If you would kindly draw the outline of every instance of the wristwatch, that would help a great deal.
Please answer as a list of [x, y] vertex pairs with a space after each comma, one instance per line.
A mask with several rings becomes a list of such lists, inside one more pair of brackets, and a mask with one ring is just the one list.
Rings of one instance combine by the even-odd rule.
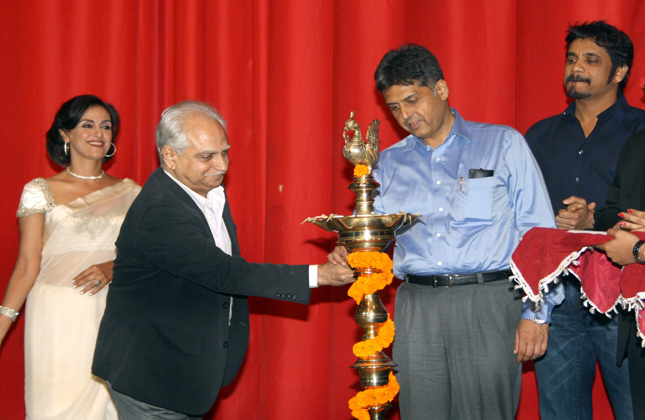
[[645, 261], [641, 260], [640, 255], [640, 251], [641, 247], [645, 242], [645, 240], [641, 240], [637, 241], [633, 248], [633, 255], [636, 262], [640, 264], [645, 264]]

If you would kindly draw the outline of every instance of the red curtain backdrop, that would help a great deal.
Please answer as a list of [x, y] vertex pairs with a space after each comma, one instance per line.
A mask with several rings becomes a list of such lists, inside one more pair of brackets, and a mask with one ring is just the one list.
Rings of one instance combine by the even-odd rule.
[[[354, 196], [347, 188], [352, 170], [341, 154], [343, 124], [353, 110], [364, 131], [372, 119], [380, 118], [383, 149], [404, 137], [374, 87], [373, 73], [383, 53], [409, 41], [427, 46], [440, 60], [450, 91], [450, 102], [466, 119], [511, 125], [522, 132], [538, 120], [563, 111], [567, 104], [562, 84], [567, 24], [604, 18], [628, 33], [637, 48], [626, 95], [632, 105], [643, 107], [640, 90], [645, 69], [645, 11], [640, 0], [506, 0], [429, 0], [415, 1], [357, 0], [69, 0], [25, 0], [18, 2], [3, 1], [0, 8], [0, 44], [4, 53], [0, 70], [0, 116], [3, 137], [1, 175], [3, 190], [0, 208], [0, 288], [4, 289], [17, 255], [19, 236], [15, 214], [23, 184], [36, 177], [49, 177], [61, 169], [47, 159], [44, 135], [61, 103], [78, 94], [93, 93], [114, 104], [123, 118], [117, 154], [107, 168], [114, 176], [131, 178], [142, 184], [158, 165], [154, 142], [154, 130], [162, 109], [184, 99], [204, 100], [216, 106], [229, 122], [231, 166], [226, 183], [244, 257], [253, 262], [322, 263], [335, 242], [334, 236], [300, 221], [312, 215], [352, 212]], [[217, 403], [206, 419], [351, 419], [346, 401], [360, 389], [357, 375], [348, 367], [356, 361], [350, 348], [362, 333], [353, 320], [355, 305], [343, 288], [313, 290], [310, 306], [251, 298], [251, 336], [246, 361], [235, 383], [223, 389]], [[0, 352], [0, 419], [23, 419], [23, 318], [18, 319]], [[535, 379], [531, 363], [526, 365], [518, 419], [538, 419]], [[600, 378], [594, 388], [596, 419], [613, 419]], [[395, 287], [381, 293], [388, 310], [393, 313]], [[395, 406], [387, 417], [400, 419]]]

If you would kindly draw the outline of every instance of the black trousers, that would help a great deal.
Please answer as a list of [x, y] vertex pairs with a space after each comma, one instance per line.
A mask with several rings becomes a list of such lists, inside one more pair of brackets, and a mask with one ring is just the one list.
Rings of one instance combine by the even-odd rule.
[[634, 414], [634, 420], [645, 420], [645, 348], [641, 347], [642, 339], [637, 336], [636, 321], [633, 313], [630, 312], [619, 321], [619, 337], [623, 334], [629, 334], [629, 338], [625, 349], [618, 349], [619, 354], [625, 354], [628, 360], [630, 383]]

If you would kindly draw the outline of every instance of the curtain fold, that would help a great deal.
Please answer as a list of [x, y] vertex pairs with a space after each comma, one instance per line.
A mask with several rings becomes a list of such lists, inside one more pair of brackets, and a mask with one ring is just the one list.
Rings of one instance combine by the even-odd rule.
[[[332, 213], [347, 214], [353, 210], [354, 194], [348, 190], [352, 167], [342, 156], [342, 128], [353, 110], [364, 134], [370, 121], [379, 118], [382, 149], [406, 135], [397, 125], [374, 86], [373, 73], [384, 53], [407, 41], [427, 46], [440, 60], [450, 91], [450, 102], [466, 119], [511, 125], [522, 132], [538, 120], [561, 112], [568, 105], [562, 82], [567, 24], [604, 18], [629, 34], [637, 50], [626, 93], [629, 103], [644, 108], [639, 85], [645, 72], [645, 8], [637, 0], [574, 0], [564, 3], [558, 0], [441, 0], [429, 1], [355, 0], [138, 0], [70, 0], [29, 0], [2, 3], [0, 42], [5, 56], [0, 69], [0, 115], [5, 142], [0, 150], [4, 205], [0, 206], [0, 230], [5, 233], [0, 245], [0, 288], [4, 289], [18, 252], [18, 232], [15, 214], [23, 184], [36, 177], [49, 177], [61, 169], [47, 159], [44, 135], [60, 105], [73, 96], [92, 92], [115, 106], [123, 119], [116, 156], [106, 168], [111, 174], [143, 183], [158, 164], [153, 132], [163, 109], [181, 100], [196, 99], [212, 103], [228, 122], [231, 166], [225, 182], [244, 257], [250, 261], [298, 264], [322, 263], [335, 243], [335, 236], [302, 222], [306, 217]], [[245, 366], [233, 384], [222, 390], [218, 403], [205, 419], [351, 419], [346, 402], [360, 389], [358, 375], [348, 367], [356, 361], [350, 348], [363, 334], [352, 318], [356, 307], [343, 288], [313, 289], [310, 306], [251, 298], [251, 336]], [[22, 322], [19, 318], [0, 351], [0, 418], [24, 419]], [[536, 385], [531, 363], [526, 365], [519, 419], [538, 419]], [[613, 419], [600, 379], [594, 389], [596, 418]], [[392, 316], [396, 281], [381, 296]], [[395, 405], [387, 418], [399, 419]]]

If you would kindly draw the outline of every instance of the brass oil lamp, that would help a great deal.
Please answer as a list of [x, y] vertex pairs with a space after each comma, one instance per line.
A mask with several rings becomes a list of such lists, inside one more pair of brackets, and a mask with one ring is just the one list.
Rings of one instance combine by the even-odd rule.
[[[345, 246], [350, 253], [359, 252], [383, 252], [394, 238], [394, 231], [413, 222], [419, 215], [402, 212], [395, 214], [374, 214], [372, 193], [379, 185], [372, 177], [372, 165], [378, 161], [379, 144], [378, 133], [379, 120], [375, 120], [370, 124], [365, 143], [362, 138], [358, 124], [354, 119], [354, 111], [348, 119], [343, 134], [345, 141], [343, 155], [355, 165], [364, 165], [366, 169], [365, 174], [357, 176], [355, 171], [354, 182], [347, 187], [356, 193], [356, 205], [354, 214], [350, 216], [332, 215], [309, 218], [304, 221], [312, 223], [328, 231], [338, 233], [338, 245]], [[382, 350], [358, 359], [352, 368], [356, 369], [360, 377], [361, 386], [366, 389], [374, 389], [388, 384], [390, 372], [396, 365]], [[364, 331], [361, 342], [375, 338], [379, 329], [388, 319], [388, 313], [381, 301], [378, 291], [365, 296], [358, 306], [355, 315], [356, 322]], [[372, 420], [382, 420], [391, 404], [387, 403], [366, 407]], [[354, 269], [356, 276], [370, 276], [376, 270], [368, 268]]]

